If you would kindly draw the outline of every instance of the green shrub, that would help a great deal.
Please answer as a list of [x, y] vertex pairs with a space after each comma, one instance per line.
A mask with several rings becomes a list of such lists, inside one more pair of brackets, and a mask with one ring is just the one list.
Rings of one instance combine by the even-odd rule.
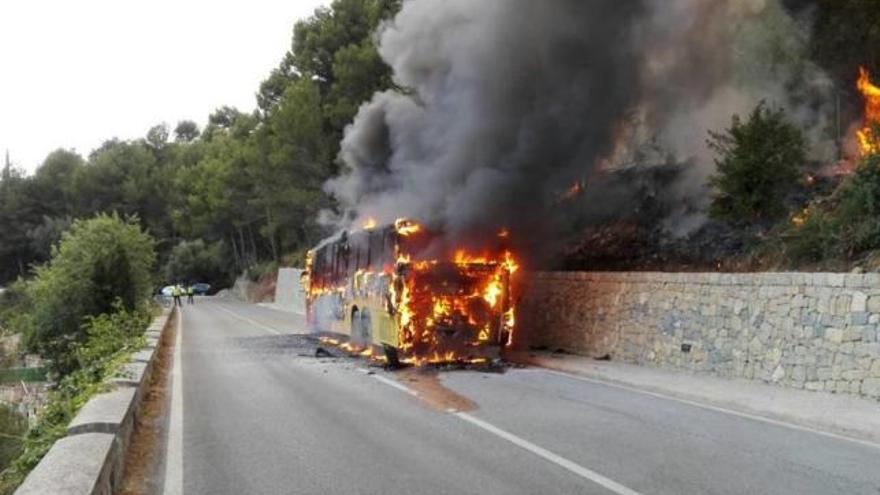
[[94, 395], [107, 386], [102, 383], [114, 374], [121, 364], [127, 361], [132, 353], [145, 345], [143, 333], [151, 318], [150, 312], [144, 309], [129, 312], [124, 310], [121, 302], [116, 302], [114, 312], [87, 318], [83, 326], [84, 340], [74, 345], [71, 350], [78, 365], [76, 370], [62, 377], [55, 388], [49, 395], [39, 414], [36, 424], [24, 437], [20, 454], [0, 476], [0, 494], [12, 493], [57, 440], [65, 436], [67, 426], [82, 406]]
[[709, 184], [714, 190], [709, 212], [711, 217], [733, 225], [741, 225], [777, 218], [785, 213], [785, 198], [793, 189], [797, 182], [799, 169], [805, 161], [805, 141], [800, 130], [789, 123], [782, 109], [768, 109], [762, 101], [744, 123], [739, 116], [734, 116], [731, 127], [720, 133], [710, 132], [709, 147], [719, 155], [716, 160], [717, 174], [710, 178]]
[[28, 428], [27, 418], [16, 411], [12, 406], [5, 404], [0, 404], [0, 469], [5, 469], [15, 458], [19, 456], [23, 448], [24, 438]]
[[839, 205], [836, 210], [835, 214], [843, 244], [843, 248], [848, 256], [880, 248], [880, 156], [873, 155], [866, 158], [858, 167], [855, 172], [841, 188]]
[[115, 215], [98, 215], [90, 220], [76, 221], [53, 251], [52, 259], [46, 264], [36, 269], [35, 277], [28, 285], [28, 297], [32, 303], [23, 326], [26, 348], [40, 353], [50, 360], [52, 369], [64, 375], [76, 369], [77, 362], [71, 351], [86, 339], [83, 323], [90, 317], [119, 311], [134, 312], [148, 303], [153, 286], [152, 269], [155, 260], [154, 241], [131, 219], [123, 219]]
[[800, 213], [797, 223], [793, 223], [787, 229], [784, 239], [785, 250], [783, 254], [789, 263], [816, 263], [829, 258], [833, 258], [840, 248], [836, 227], [833, 217], [819, 208], [812, 208]]
[[775, 263], [795, 267], [805, 263], [812, 264], [819, 263], [825, 269], [843, 269], [850, 262], [862, 260], [867, 255], [880, 249], [880, 155], [868, 156], [858, 164], [855, 172], [841, 183], [828, 197], [818, 198], [806, 209], [792, 218], [782, 221], [759, 249], [761, 255]]

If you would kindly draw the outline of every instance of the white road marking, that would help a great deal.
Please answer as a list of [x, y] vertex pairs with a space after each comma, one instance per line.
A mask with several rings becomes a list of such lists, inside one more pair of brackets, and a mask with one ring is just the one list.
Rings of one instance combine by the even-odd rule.
[[639, 493], [583, 466], [543, 448], [535, 444], [464, 412], [458, 412], [454, 415], [478, 427], [518, 446], [585, 479], [601, 486], [619, 495], [639, 495]]
[[376, 379], [383, 383], [415, 397], [419, 397], [419, 393], [393, 380], [384, 377], [379, 375], [371, 375]]
[[[493, 425], [485, 421], [464, 412], [459, 412], [451, 407], [446, 412], [516, 445], [585, 479], [601, 486], [619, 495], [641, 495], [635, 491], [585, 467]], [[383, 383], [408, 394], [418, 397], [418, 392], [406, 386], [395, 381], [379, 375], [371, 375], [376, 379]]]
[[255, 321], [249, 318], [242, 316], [237, 313], [225, 308], [218, 304], [214, 304], [217, 308], [227, 313], [240, 320], [263, 329], [277, 335], [282, 335], [282, 332], [270, 327]]
[[175, 346], [173, 354], [172, 377], [172, 390], [166, 459], [163, 493], [167, 495], [183, 495], [183, 402], [181, 360], [182, 326], [183, 314], [182, 309], [178, 309], [176, 331]]
[[653, 397], [681, 403], [704, 409], [744, 418], [807, 433], [811, 433], [838, 440], [850, 442], [880, 450], [880, 444], [869, 440], [865, 440], [797, 424], [739, 411], [660, 393], [641, 389], [634, 387], [603, 380], [563, 372], [551, 369], [541, 368], [530, 370], [520, 370], [531, 372], [542, 372], [562, 376], [567, 378], [620, 389]]

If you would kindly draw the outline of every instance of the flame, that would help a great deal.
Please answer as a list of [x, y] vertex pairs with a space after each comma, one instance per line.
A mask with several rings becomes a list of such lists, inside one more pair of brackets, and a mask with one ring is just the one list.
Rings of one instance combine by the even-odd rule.
[[793, 225], [799, 228], [803, 226], [806, 222], [811, 210], [808, 206], [800, 212], [794, 215], [791, 220]]
[[413, 313], [410, 304], [410, 293], [408, 285], [404, 284], [401, 292], [399, 308], [400, 318], [400, 326], [405, 330], [409, 325], [412, 319]]
[[362, 226], [363, 231], [364, 230], [370, 230], [374, 229], [377, 225], [377, 221], [372, 217], [368, 217], [364, 222]]
[[455, 252], [454, 263], [458, 265], [479, 264], [486, 264], [489, 262], [488, 257], [484, 256], [477, 256], [467, 253], [464, 249], [460, 249]]
[[483, 299], [488, 302], [490, 306], [494, 308], [497, 304], [499, 299], [503, 292], [502, 285], [500, 277], [496, 275], [490, 282], [486, 288], [483, 294]]
[[407, 219], [402, 218], [395, 221], [395, 228], [398, 233], [403, 236], [408, 236], [412, 234], [420, 232], [423, 228], [417, 223]]
[[574, 182], [570, 187], [560, 193], [557, 200], [560, 203], [567, 201], [581, 194], [585, 189], [585, 185], [583, 181], [579, 180]]
[[859, 77], [857, 81], [857, 88], [865, 99], [864, 126], [856, 132], [859, 143], [860, 150], [863, 156], [876, 153], [880, 150], [880, 139], [874, 135], [873, 126], [880, 123], [880, 88], [872, 84], [868, 70], [863, 67], [859, 67]]

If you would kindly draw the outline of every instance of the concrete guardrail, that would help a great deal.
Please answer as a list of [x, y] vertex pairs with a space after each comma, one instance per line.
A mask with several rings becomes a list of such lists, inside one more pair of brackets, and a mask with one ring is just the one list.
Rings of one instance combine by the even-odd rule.
[[107, 381], [113, 385], [112, 390], [94, 396], [84, 405], [68, 427], [67, 436], [56, 442], [16, 491], [15, 495], [111, 495], [120, 488], [123, 477], [124, 462], [130, 439], [143, 397], [147, 391], [160, 340], [167, 329], [171, 311], [166, 309], [152, 323], [146, 331], [147, 341], [145, 348], [133, 355], [129, 363], [125, 364], [118, 375]]

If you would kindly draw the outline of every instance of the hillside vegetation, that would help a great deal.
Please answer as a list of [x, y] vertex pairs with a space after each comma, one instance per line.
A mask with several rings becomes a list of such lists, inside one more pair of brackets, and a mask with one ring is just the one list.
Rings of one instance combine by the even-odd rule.
[[[390, 71], [377, 52], [375, 31], [400, 8], [400, 0], [337, 0], [294, 26], [290, 49], [257, 89], [255, 109], [220, 108], [213, 112], [203, 130], [193, 121], [154, 125], [141, 139], [110, 140], [84, 157], [67, 150], [53, 150], [31, 177], [7, 161], [0, 176], [0, 286], [33, 274], [33, 268], [49, 259], [52, 247], [76, 220], [114, 212], [132, 218], [156, 240], [158, 278], [168, 282], [193, 278], [218, 285], [228, 284], [233, 276], [257, 265], [291, 264], [327, 233], [316, 222], [318, 211], [335, 206], [322, 185], [339, 171], [338, 153], [343, 132], [361, 105], [376, 92], [395, 87]], [[831, 234], [824, 218], [830, 206], [811, 208], [801, 231], [789, 232], [790, 220], [812, 202], [845, 206], [847, 194], [864, 194], [863, 187], [844, 186], [832, 199], [821, 199], [827, 190], [781, 191], [801, 198], [772, 205], [780, 197], [764, 178], [796, 185], [801, 159], [798, 149], [785, 156], [761, 156], [773, 150], [745, 136], [743, 152], [755, 162], [765, 161], [765, 168], [748, 168], [743, 160], [725, 161], [724, 152], [738, 153], [735, 143], [717, 139], [728, 130], [714, 129], [720, 168], [711, 185], [717, 197], [711, 212], [723, 229], [733, 228], [735, 238], [719, 257], [755, 256], [754, 246], [768, 236], [781, 235], [791, 243], [783, 264], [813, 263], [824, 256], [851, 257], [873, 249], [872, 225], [864, 224]], [[842, 122], [859, 120], [864, 105], [854, 86], [860, 65], [880, 74], [877, 35], [880, 30], [880, 10], [867, 0], [784, 0], [790, 12], [809, 23], [812, 35], [806, 55], [827, 71], [839, 93]], [[756, 134], [777, 133], [789, 128], [772, 104], [761, 109], [777, 121]], [[710, 236], [687, 242], [717, 244], [723, 241]], [[795, 129], [788, 132], [787, 142], [805, 139]], [[695, 251], [678, 240], [673, 247], [680, 252]], [[732, 179], [725, 178], [724, 163], [731, 164]], [[716, 264], [714, 253], [701, 261]], [[575, 259], [566, 266], [585, 267]], [[835, 131], [829, 128], [826, 138], [833, 138]]]

